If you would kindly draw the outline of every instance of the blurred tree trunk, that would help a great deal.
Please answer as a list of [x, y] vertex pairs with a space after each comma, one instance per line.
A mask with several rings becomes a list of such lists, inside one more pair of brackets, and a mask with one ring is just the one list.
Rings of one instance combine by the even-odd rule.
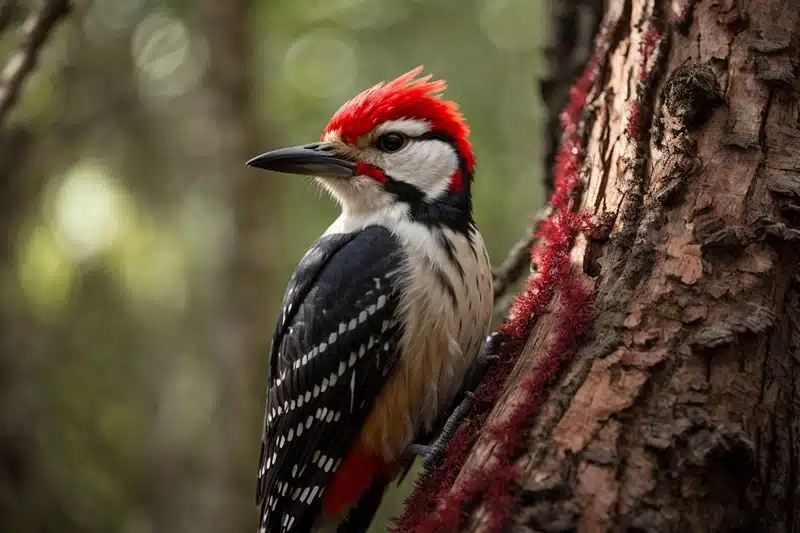
[[194, 97], [213, 140], [199, 162], [194, 162], [219, 209], [230, 213], [232, 219], [217, 264], [222, 281], [208, 289], [209, 300], [193, 305], [193, 319], [200, 330], [204, 349], [215, 365], [217, 394], [213, 417], [209, 424], [215, 433], [199, 448], [206, 453], [199, 461], [203, 483], [186, 496], [184, 504], [196, 507], [192, 510], [175, 504], [175, 492], [187, 490], [184, 469], [186, 449], [173, 449], [174, 455], [166, 456], [160, 446], [153, 460], [156, 471], [175, 469], [178, 473], [164, 477], [172, 481], [158, 485], [156, 503], [159, 529], [171, 530], [177, 527], [189, 527], [194, 531], [246, 531], [256, 523], [254, 493], [259, 435], [245, 429], [259, 427], [262, 412], [254, 413], [251, 399], [260, 393], [256, 387], [263, 379], [264, 360], [271, 333], [268, 322], [264, 319], [268, 290], [270, 258], [268, 254], [269, 203], [275, 201], [274, 183], [246, 167], [245, 162], [263, 148], [253, 90], [261, 84], [255, 78], [255, 40], [251, 30], [258, 2], [251, 0], [199, 0], [187, 14], [208, 43], [208, 68]]
[[[254, 91], [262, 85], [255, 77], [257, 41], [250, 28], [254, 26], [258, 2], [247, 0], [226, 1], [204, 0], [197, 4], [201, 24], [210, 46], [210, 66], [204, 85], [210, 110], [210, 122], [218, 131], [222, 143], [219, 173], [226, 182], [220, 184], [229, 203], [233, 217], [231, 233], [226, 250], [224, 294], [220, 295], [221, 323], [214, 327], [223, 335], [217, 347], [221, 350], [222, 386], [218, 414], [225, 437], [220, 440], [222, 448], [216, 451], [219, 473], [223, 478], [224, 496], [230, 500], [217, 503], [223, 523], [217, 525], [232, 531], [248, 530], [256, 522], [254, 500], [255, 473], [260, 436], [242, 428], [260, 428], [262, 411], [253, 412], [251, 399], [263, 393], [264, 363], [271, 337], [271, 324], [265, 317], [266, 305], [270, 298], [269, 269], [274, 262], [270, 256], [270, 205], [278, 201], [275, 183], [245, 166], [246, 160], [265, 150], [265, 142], [259, 127]], [[239, 522], [231, 521], [231, 517], [239, 517]]]
[[22, 347], [29, 343], [23, 338], [27, 329], [24, 318], [15, 307], [11, 289], [13, 272], [14, 251], [19, 229], [40, 185], [31, 183], [22, 171], [23, 165], [33, 137], [26, 129], [6, 127], [0, 137], [0, 252], [3, 279], [0, 291], [0, 378], [0, 514], [8, 527], [19, 528], [30, 518], [27, 514], [32, 507], [27, 502], [41, 498], [32, 482], [36, 459], [35, 432], [36, 419], [32, 402], [29, 360], [20, 353]]
[[[793, 0], [641, 0], [610, 0], [585, 79], [593, 80], [575, 125], [580, 184], [573, 208], [591, 213], [598, 227], [587, 236], [577, 236], [569, 253], [572, 274], [595, 293], [592, 324], [543, 397], [512, 460], [516, 506], [510, 530], [533, 532], [615, 532], [733, 531], [800, 532], [800, 272], [796, 239], [800, 238], [800, 113], [796, 70], [800, 56], [800, 7]], [[501, 400], [490, 414], [489, 425], [499, 427], [512, 418], [525, 394], [523, 380], [546, 372], [552, 342], [571, 325], [562, 321], [571, 296], [556, 284], [548, 309], [536, 318]], [[455, 485], [464, 487], [473, 474], [490, 472], [503, 460], [497, 431], [483, 431]], [[497, 531], [492, 496], [472, 509], [469, 531]]]

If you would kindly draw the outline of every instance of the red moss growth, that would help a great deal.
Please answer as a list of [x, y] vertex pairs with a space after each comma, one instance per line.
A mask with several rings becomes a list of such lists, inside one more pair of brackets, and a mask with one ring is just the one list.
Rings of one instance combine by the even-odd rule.
[[640, 51], [642, 58], [639, 71], [639, 80], [644, 82], [647, 78], [649, 69], [648, 68], [648, 64], [656, 48], [656, 44], [661, 37], [661, 32], [657, 27], [653, 26], [643, 34], [640, 44]]
[[[509, 487], [517, 476], [514, 462], [531, 420], [545, 396], [548, 386], [564, 363], [574, 353], [579, 338], [589, 325], [592, 313], [593, 293], [583, 286], [569, 262], [569, 254], [578, 233], [590, 228], [588, 215], [573, 212], [573, 198], [580, 185], [579, 171], [583, 157], [583, 146], [579, 130], [585, 104], [597, 76], [596, 60], [592, 60], [572, 88], [570, 101], [560, 116], [563, 134], [555, 171], [555, 190], [551, 199], [554, 214], [539, 227], [540, 243], [537, 248], [538, 274], [529, 278], [524, 289], [515, 297], [508, 318], [500, 327], [503, 339], [499, 361], [492, 367], [477, 392], [471, 415], [448, 444], [439, 467], [423, 475], [407, 503], [404, 514], [392, 528], [395, 533], [441, 533], [458, 531], [464, 524], [464, 506], [481, 498], [488, 512], [490, 533], [500, 532], [514, 505]], [[538, 317], [549, 310], [556, 294], [559, 303], [555, 311], [557, 324], [549, 345], [536, 368], [520, 383], [522, 397], [508, 418], [486, 429], [496, 442], [495, 464], [487, 470], [466, 472], [457, 489], [451, 489], [492, 408], [500, 398], [507, 380]]]
[[641, 135], [641, 104], [638, 100], [634, 100], [631, 105], [630, 108], [628, 120], [625, 131], [632, 139], [639, 139]]

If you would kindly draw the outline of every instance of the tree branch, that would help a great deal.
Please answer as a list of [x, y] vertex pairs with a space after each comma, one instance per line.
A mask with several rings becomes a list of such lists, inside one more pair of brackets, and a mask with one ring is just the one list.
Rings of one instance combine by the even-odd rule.
[[[68, 14], [71, 8], [71, 0], [48, 0], [40, 9], [28, 17], [23, 26], [23, 41], [18, 50], [14, 52], [0, 74], [0, 126], [4, 121], [17, 99], [22, 86], [25, 80], [35, 67], [42, 47], [59, 21]], [[3, 2], [0, 6], [0, 19], [10, 10], [9, 3]]]
[[517, 281], [524, 273], [526, 266], [530, 265], [530, 255], [531, 249], [536, 240], [534, 227], [528, 227], [523, 235], [509, 250], [506, 257], [500, 265], [493, 269], [494, 287], [494, 293], [495, 301], [503, 297], [511, 285]]
[[526, 269], [531, 264], [531, 249], [538, 239], [536, 235], [540, 223], [552, 213], [549, 206], [537, 213], [532, 224], [526, 229], [525, 233], [509, 250], [506, 257], [500, 265], [493, 269], [494, 289], [495, 303], [504, 296], [512, 285], [524, 274]]

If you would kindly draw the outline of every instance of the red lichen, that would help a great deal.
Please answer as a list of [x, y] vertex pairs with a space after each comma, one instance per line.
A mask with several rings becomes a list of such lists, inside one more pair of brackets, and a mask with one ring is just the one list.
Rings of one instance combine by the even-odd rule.
[[632, 139], [639, 139], [641, 135], [641, 103], [637, 100], [635, 100], [631, 103], [628, 120], [625, 131]]
[[[579, 132], [581, 120], [589, 93], [594, 85], [598, 69], [593, 59], [572, 88], [570, 101], [560, 116], [563, 134], [555, 170], [555, 190], [550, 200], [554, 214], [539, 227], [540, 243], [537, 248], [538, 274], [529, 278], [524, 289], [516, 295], [507, 320], [498, 328], [504, 337], [498, 361], [490, 370], [477, 391], [471, 416], [459, 429], [446, 448], [440, 466], [422, 476], [407, 503], [404, 514], [393, 527], [395, 533], [441, 533], [460, 530], [464, 517], [464, 506], [482, 496], [489, 518], [488, 529], [490, 533], [500, 532], [514, 505], [509, 488], [517, 475], [513, 462], [532, 418], [544, 398], [548, 385], [577, 346], [577, 340], [588, 326], [592, 313], [593, 293], [583, 286], [570, 264], [569, 254], [577, 234], [588, 229], [591, 222], [586, 214], [573, 212], [573, 198], [580, 185], [579, 169], [583, 158], [583, 147]], [[505, 420], [486, 429], [494, 440], [496, 464], [489, 470], [466, 472], [457, 489], [451, 489], [490, 411], [500, 398], [507, 380], [538, 317], [548, 310], [557, 293], [560, 304], [555, 311], [557, 324], [549, 346], [534, 371], [521, 382], [522, 399]]]
[[639, 80], [644, 82], [647, 78], [648, 68], [648, 64], [656, 47], [656, 44], [661, 37], [661, 32], [657, 27], [653, 26], [643, 34], [640, 43], [640, 52], [642, 56], [639, 72]]

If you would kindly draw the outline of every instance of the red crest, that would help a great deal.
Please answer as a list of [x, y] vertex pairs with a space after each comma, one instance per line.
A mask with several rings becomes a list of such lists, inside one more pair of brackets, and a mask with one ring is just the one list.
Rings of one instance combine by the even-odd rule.
[[353, 143], [361, 136], [369, 132], [381, 123], [392, 120], [413, 119], [429, 122], [432, 131], [439, 131], [447, 134], [453, 138], [461, 155], [464, 159], [468, 170], [472, 172], [475, 160], [468, 137], [469, 129], [456, 103], [441, 98], [441, 94], [447, 86], [444, 80], [432, 80], [430, 75], [417, 78], [424, 68], [420, 66], [388, 83], [382, 82], [362, 92], [344, 104], [333, 116], [323, 132], [323, 136], [331, 131], [338, 131], [344, 141]]

